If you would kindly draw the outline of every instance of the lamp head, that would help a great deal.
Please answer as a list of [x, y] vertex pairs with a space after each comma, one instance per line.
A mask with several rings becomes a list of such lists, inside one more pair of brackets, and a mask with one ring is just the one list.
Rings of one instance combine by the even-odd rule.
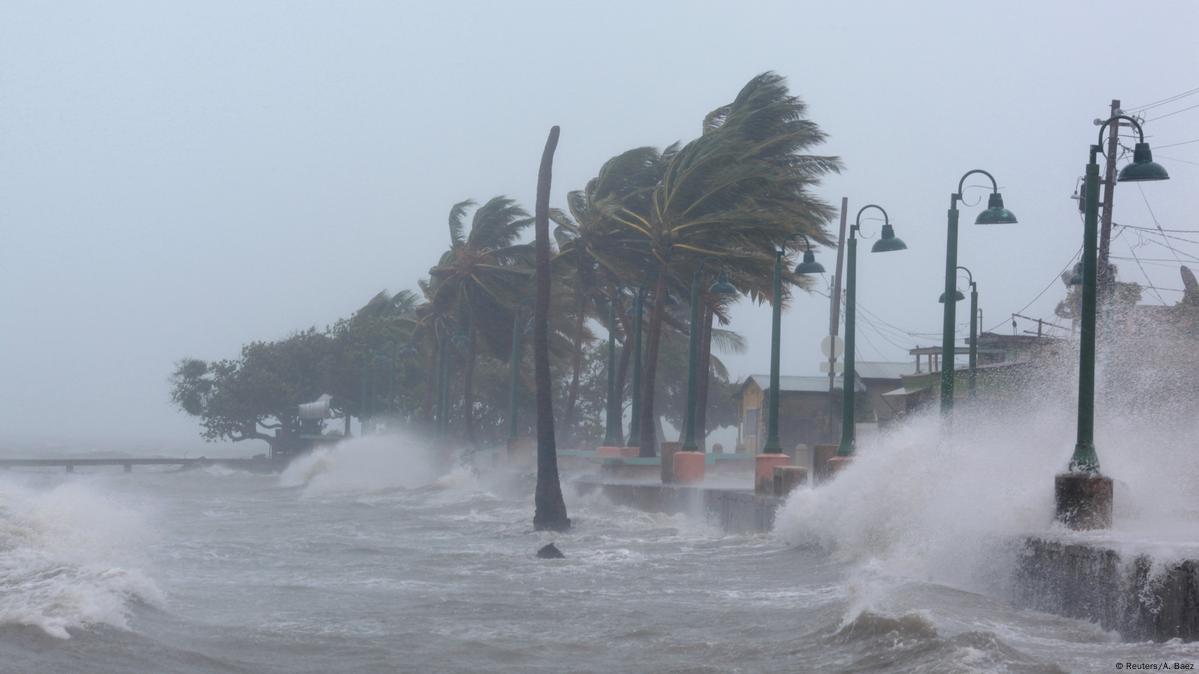
[[716, 281], [709, 287], [708, 291], [710, 294], [731, 296], [738, 294], [736, 287], [732, 285], [727, 276], [726, 272], [722, 270], [719, 275]]
[[1166, 169], [1152, 160], [1152, 154], [1148, 143], [1140, 142], [1135, 145], [1133, 163], [1125, 166], [1118, 174], [1118, 181], [1124, 182], [1156, 181], [1170, 179]]
[[902, 240], [895, 236], [893, 226], [889, 224], [885, 224], [882, 228], [881, 237], [872, 245], [871, 252], [890, 252], [908, 249], [906, 245]]
[[988, 208], [977, 216], [975, 224], [980, 225], [1003, 224], [1015, 224], [1017, 220], [1014, 214], [1005, 208], [1001, 194], [997, 192], [993, 192], [989, 197], [988, 204]]
[[[954, 302], [962, 301], [966, 298], [963, 293], [959, 289], [955, 289], [953, 298]], [[943, 292], [939, 297], [939, 303], [945, 303], [945, 293]]]
[[805, 250], [802, 262], [796, 266], [795, 273], [801, 275], [805, 275], [825, 273], [825, 269], [821, 263], [816, 262], [813, 251], [809, 250]]

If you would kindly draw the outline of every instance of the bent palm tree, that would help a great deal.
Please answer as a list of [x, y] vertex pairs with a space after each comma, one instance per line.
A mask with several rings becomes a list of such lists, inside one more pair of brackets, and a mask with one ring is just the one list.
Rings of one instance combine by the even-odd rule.
[[516, 243], [521, 231], [531, 223], [528, 214], [511, 199], [498, 195], [474, 211], [469, 231], [465, 231], [464, 216], [474, 202], [467, 200], [454, 205], [449, 216], [451, 247], [430, 271], [430, 301], [437, 313], [456, 315], [460, 331], [457, 337], [465, 348], [463, 409], [465, 433], [469, 442], [475, 443], [473, 378], [477, 355], [477, 340], [481, 337], [500, 358], [506, 353], [510, 344], [512, 312], [532, 274], [530, 263], [531, 249], [529, 245]]
[[705, 133], [667, 158], [662, 178], [642, 208], [625, 205], [612, 211], [612, 217], [630, 234], [639, 237], [643, 254], [651, 256], [657, 269], [655, 299], [646, 336], [640, 427], [641, 455], [652, 455], [655, 442], [653, 399], [657, 354], [661, 337], [667, 285], [672, 275], [687, 276], [708, 257], [716, 257], [737, 285], [748, 277], [760, 278], [769, 259], [772, 263], [774, 250], [801, 233], [818, 242], [828, 243], [828, 235], [824, 228], [834, 211], [810, 192], [824, 174], [840, 170], [838, 158], [800, 154], [826, 138], [815, 123], [805, 118], [805, 104], [788, 93], [783, 78], [771, 72], [754, 77], [730, 104], [715, 111], [705, 119]]

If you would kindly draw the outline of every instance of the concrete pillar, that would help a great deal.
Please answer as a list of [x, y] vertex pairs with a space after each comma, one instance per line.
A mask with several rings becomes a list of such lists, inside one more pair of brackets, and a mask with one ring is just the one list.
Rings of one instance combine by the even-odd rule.
[[773, 476], [773, 492], [775, 496], [781, 497], [785, 497], [794, 489], [806, 483], [808, 475], [808, 470], [801, 466], [775, 466]]
[[830, 479], [847, 468], [853, 461], [853, 456], [846, 457], [834, 456], [825, 461], [826, 473], [826, 479]]
[[819, 483], [831, 477], [831, 469], [827, 462], [834, 457], [838, 448], [837, 444], [818, 444], [813, 446], [813, 472], [815, 482]]
[[772, 494], [774, 485], [774, 471], [776, 467], [791, 465], [791, 459], [788, 455], [780, 453], [763, 453], [755, 456], [755, 492], [759, 494]]
[[661, 442], [659, 447], [660, 459], [660, 473], [662, 483], [667, 484], [675, 482], [673, 455], [681, 449], [681, 442]]
[[695, 484], [704, 481], [706, 455], [702, 452], [678, 451], [674, 453], [674, 480], [680, 484]]
[[1113, 483], [1111, 478], [1099, 474], [1081, 473], [1063, 473], [1056, 476], [1055, 483], [1056, 518], [1071, 529], [1082, 530], [1110, 528], [1112, 521]]

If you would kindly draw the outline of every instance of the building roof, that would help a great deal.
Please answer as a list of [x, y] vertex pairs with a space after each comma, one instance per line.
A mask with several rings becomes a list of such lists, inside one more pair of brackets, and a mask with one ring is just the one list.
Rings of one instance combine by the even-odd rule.
[[861, 379], [884, 379], [899, 380], [902, 376], [916, 373], [916, 365], [913, 361], [897, 362], [871, 361], [856, 361], [855, 366], [856, 375]]
[[[829, 379], [827, 375], [801, 376], [780, 375], [780, 392], [785, 393], [828, 393]], [[741, 388], [742, 392], [751, 381], [763, 391], [768, 390], [770, 385], [770, 376], [766, 375], [755, 374], [747, 377]], [[842, 389], [842, 377], [838, 375], [834, 381], [834, 389]], [[855, 388], [858, 393], [866, 390], [862, 382], [858, 381]]]

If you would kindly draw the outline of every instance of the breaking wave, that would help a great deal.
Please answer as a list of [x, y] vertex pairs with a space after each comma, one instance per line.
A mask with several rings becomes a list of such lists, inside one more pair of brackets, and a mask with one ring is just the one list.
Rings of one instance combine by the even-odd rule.
[[137, 552], [146, 543], [147, 527], [141, 514], [117, 503], [87, 483], [73, 480], [47, 489], [28, 486], [6, 478], [0, 481], [0, 625], [34, 626], [55, 637], [69, 639], [72, 630], [103, 624], [127, 630], [131, 607], [138, 602], [158, 604], [163, 600], [159, 588], [141, 569]]
[[321, 494], [347, 492], [373, 492], [397, 489], [410, 489], [427, 485], [442, 475], [431, 454], [422, 443], [403, 436], [390, 434], [355, 438], [344, 441], [331, 448], [323, 448], [296, 459], [281, 474], [279, 484], [285, 487], [303, 487], [306, 494]]

